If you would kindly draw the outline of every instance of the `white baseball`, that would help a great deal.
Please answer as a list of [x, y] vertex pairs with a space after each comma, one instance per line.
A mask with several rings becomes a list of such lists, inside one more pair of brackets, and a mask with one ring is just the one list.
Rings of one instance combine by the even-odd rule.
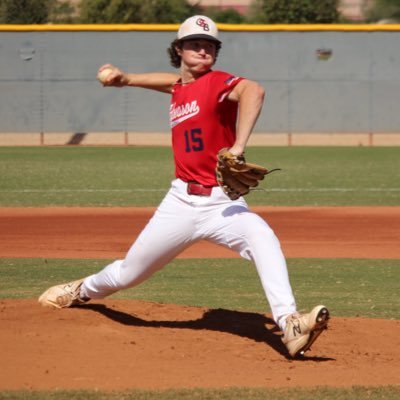
[[113, 69], [111, 68], [106, 68], [102, 70], [97, 74], [97, 78], [100, 82], [105, 83], [107, 79], [107, 78], [113, 71]]

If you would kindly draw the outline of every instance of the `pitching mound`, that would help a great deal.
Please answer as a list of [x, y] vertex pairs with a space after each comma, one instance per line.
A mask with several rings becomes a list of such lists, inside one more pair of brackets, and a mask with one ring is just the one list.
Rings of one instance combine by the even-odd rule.
[[332, 318], [329, 329], [322, 334], [304, 360], [297, 361], [289, 360], [280, 341], [280, 335], [269, 317], [263, 314], [160, 304], [136, 301], [106, 300], [71, 309], [57, 310], [43, 308], [34, 300], [8, 300], [0, 302], [0, 342], [2, 346], [2, 372], [0, 376], [0, 389], [51, 389], [66, 388], [110, 389], [144, 388], [161, 389], [172, 388], [245, 386], [260, 387], [281, 387], [326, 385], [337, 386], [397, 384], [400, 368], [399, 321]]
[[[46, 389], [69, 388], [106, 389], [147, 388], [151, 389], [244, 386], [261, 387], [382, 385], [397, 384], [400, 373], [400, 321], [333, 318], [328, 331], [323, 333], [304, 360], [294, 361], [287, 358], [277, 330], [269, 317], [261, 314], [130, 301], [107, 300], [72, 309], [56, 310], [41, 308], [35, 300], [2, 300], [0, 304], [0, 342], [1, 360], [0, 389]], [[153, 213], [155, 209], [131, 208], [44, 208], [40, 209], [0, 208], [0, 257], [111, 258], [122, 256]], [[399, 258], [400, 207], [394, 207], [282, 207], [259, 208], [255, 210], [266, 218], [278, 235], [287, 257], [310, 257]], [[233, 257], [234, 253], [206, 242], [200, 242], [183, 253], [180, 257]]]

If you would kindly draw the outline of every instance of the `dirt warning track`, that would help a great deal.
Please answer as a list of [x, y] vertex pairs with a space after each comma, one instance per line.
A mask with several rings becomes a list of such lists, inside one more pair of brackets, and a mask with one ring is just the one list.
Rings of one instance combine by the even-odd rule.
[[[0, 257], [92, 258], [123, 258], [128, 249], [154, 212], [152, 208], [0, 208]], [[400, 207], [254, 207], [255, 211], [265, 218], [280, 239], [286, 257], [327, 258], [400, 258]], [[179, 257], [188, 258], [236, 257], [235, 253], [227, 249], [202, 241], [185, 250]]]

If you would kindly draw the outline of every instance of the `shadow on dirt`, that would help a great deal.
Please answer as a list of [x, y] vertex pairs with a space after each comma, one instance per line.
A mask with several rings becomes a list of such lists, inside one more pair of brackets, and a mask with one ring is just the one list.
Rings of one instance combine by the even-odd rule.
[[[204, 312], [203, 316], [197, 320], [177, 321], [146, 320], [130, 314], [110, 308], [102, 304], [86, 304], [78, 307], [91, 310], [99, 313], [116, 322], [130, 326], [160, 328], [186, 329], [199, 330], [208, 330], [228, 333], [259, 342], [265, 343], [277, 352], [286, 358], [291, 359], [288, 355], [285, 347], [281, 341], [281, 332], [272, 319], [262, 314], [222, 309], [210, 309]], [[318, 362], [335, 360], [334, 359], [325, 357], [309, 357], [305, 356], [296, 360], [303, 361], [314, 361]]]

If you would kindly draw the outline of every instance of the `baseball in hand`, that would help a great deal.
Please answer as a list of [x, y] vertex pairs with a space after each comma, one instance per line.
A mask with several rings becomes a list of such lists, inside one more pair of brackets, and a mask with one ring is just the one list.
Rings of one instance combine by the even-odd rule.
[[97, 78], [101, 83], [105, 83], [107, 79], [107, 78], [113, 71], [113, 69], [111, 68], [106, 68], [97, 73]]

